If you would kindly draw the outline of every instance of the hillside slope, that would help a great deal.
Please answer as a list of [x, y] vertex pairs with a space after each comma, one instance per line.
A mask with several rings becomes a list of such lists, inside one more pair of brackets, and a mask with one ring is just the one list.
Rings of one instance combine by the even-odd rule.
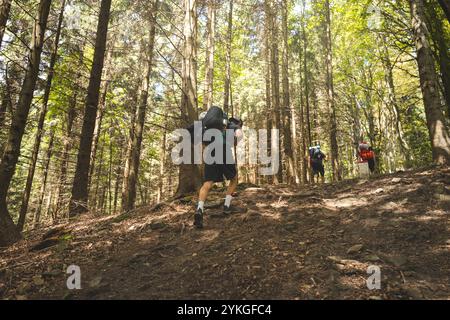
[[[281, 186], [241, 188], [235, 203], [248, 209], [247, 213], [224, 218], [217, 214], [216, 208], [207, 211], [204, 231], [193, 230], [192, 223], [194, 200], [186, 199], [153, 207], [141, 208], [135, 212], [115, 217], [82, 217], [79, 221], [51, 230], [40, 230], [29, 235], [28, 239], [0, 252], [0, 297], [6, 299], [302, 299], [450, 299], [450, 169], [432, 168], [379, 177], [367, 181], [355, 180], [321, 186], [296, 188]], [[68, 265], [78, 265], [81, 269], [82, 289], [69, 291], [66, 286], [66, 270]], [[369, 291], [366, 284], [367, 270], [372, 264], [381, 268], [381, 290]], [[209, 205], [220, 204], [222, 194], [216, 190]]]

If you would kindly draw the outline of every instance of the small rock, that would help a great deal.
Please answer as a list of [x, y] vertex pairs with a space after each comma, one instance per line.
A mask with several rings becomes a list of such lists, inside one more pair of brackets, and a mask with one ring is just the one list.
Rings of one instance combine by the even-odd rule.
[[402, 179], [400, 178], [393, 178], [392, 181], [392, 183], [398, 183], [402, 181]]
[[370, 295], [369, 300], [382, 300], [382, 297], [376, 296], [371, 296]]
[[363, 245], [361, 244], [357, 244], [359, 245], [355, 245], [348, 249], [347, 254], [351, 254], [358, 253], [363, 247]]
[[382, 188], [380, 188], [376, 190], [372, 193], [376, 194], [379, 194], [384, 192], [384, 189]]

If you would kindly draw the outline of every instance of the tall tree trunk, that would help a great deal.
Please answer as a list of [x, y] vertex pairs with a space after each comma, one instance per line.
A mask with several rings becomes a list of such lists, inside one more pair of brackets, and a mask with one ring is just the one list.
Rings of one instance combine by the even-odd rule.
[[[196, 62], [197, 54], [197, 15], [196, 11], [197, 5], [197, 0], [184, 0], [185, 13], [184, 26], [184, 44], [182, 70], [182, 96], [180, 105], [183, 119], [183, 125], [187, 126], [196, 120], [198, 111], [197, 90], [197, 66]], [[189, 193], [196, 192], [201, 183], [200, 173], [197, 166], [192, 164], [182, 164], [179, 169], [179, 182], [177, 191], [175, 196], [179, 197]]]
[[228, 115], [230, 110], [231, 97], [231, 57], [232, 45], [233, 23], [233, 0], [229, 0], [228, 24], [227, 30], [226, 57], [226, 68], [225, 72], [224, 91], [224, 110]]
[[[268, 155], [270, 155], [272, 151], [271, 148], [271, 140], [272, 116], [272, 99], [271, 62], [271, 20], [270, 5], [269, 0], [264, 0], [264, 10], [265, 14], [264, 23], [264, 48], [265, 70], [265, 99], [266, 105], [265, 112], [267, 121], [266, 122], [266, 127], [268, 131], [267, 139], [267, 143]], [[258, 167], [256, 170], [258, 171]]]
[[100, 98], [99, 107], [97, 113], [96, 120], [94, 128], [93, 140], [90, 159], [90, 169], [88, 181], [88, 188], [90, 190], [92, 177], [95, 169], [95, 163], [100, 134], [102, 129], [103, 118], [106, 106], [106, 97], [109, 87], [110, 81], [106, 79]]
[[410, 163], [410, 152], [407, 144], [403, 137], [403, 132], [402, 123], [400, 115], [400, 110], [396, 96], [393, 73], [393, 67], [390, 58], [388, 48], [386, 45], [387, 41], [385, 37], [380, 41], [382, 42], [381, 46], [382, 50], [381, 54], [382, 56], [382, 62], [384, 67], [385, 73], [385, 80], [388, 91], [388, 95], [389, 107], [392, 111], [394, 116], [394, 124], [400, 149], [405, 158], [407, 168]]
[[303, 13], [302, 22], [303, 46], [303, 67], [304, 75], [305, 97], [306, 115], [306, 119], [307, 141], [307, 147], [312, 146], [313, 141], [312, 140], [311, 128], [310, 109], [310, 92], [309, 83], [308, 58], [307, 52], [308, 46], [308, 36], [306, 32], [306, 0], [303, 0]]
[[443, 94], [447, 107], [447, 117], [450, 118], [450, 61], [449, 46], [448, 42], [445, 37], [444, 26], [444, 21], [441, 17], [440, 13], [435, 6], [430, 5], [428, 9], [429, 14], [428, 19], [430, 27], [430, 32], [432, 37], [434, 41], [437, 52], [437, 59], [439, 64], [440, 74], [442, 80], [443, 88]]
[[[59, 212], [64, 209], [63, 200], [63, 193], [66, 192], [66, 187], [68, 184], [67, 174], [69, 158], [69, 152], [73, 143], [73, 133], [72, 131], [74, 122], [76, 115], [76, 109], [78, 100], [79, 92], [79, 87], [81, 87], [81, 83], [82, 75], [80, 71], [76, 73], [75, 83], [72, 87], [73, 93], [69, 103], [68, 108], [66, 112], [66, 129], [65, 136], [63, 139], [63, 150], [61, 158], [61, 162], [59, 180], [56, 193], [56, 211], [55, 215], [57, 219], [57, 217]], [[78, 61], [80, 65], [83, 64], [84, 58], [84, 42], [79, 49], [79, 59]]]
[[106, 99], [108, 91], [110, 86], [111, 80], [110, 80], [112, 69], [112, 62], [115, 43], [116, 35], [114, 35], [110, 41], [110, 50], [107, 49], [107, 55], [105, 61], [105, 81], [102, 88], [99, 103], [99, 107], [97, 113], [95, 125], [94, 129], [93, 140], [90, 159], [90, 169], [88, 181], [88, 191], [91, 187], [91, 180], [94, 173], [96, 156], [99, 139], [102, 128], [103, 117], [105, 112], [106, 106]]
[[294, 155], [294, 150], [292, 147], [292, 129], [291, 125], [292, 119], [292, 111], [290, 95], [289, 70], [289, 54], [288, 31], [288, 0], [283, 0], [282, 7], [282, 33], [283, 41], [282, 64], [282, 75], [283, 97], [283, 102], [282, 111], [284, 126], [283, 124], [284, 138], [284, 152], [286, 156], [287, 164], [287, 182], [290, 184], [294, 184], [297, 180], [297, 176], [295, 168]]
[[88, 202], [88, 179], [90, 164], [90, 159], [94, 130], [99, 99], [99, 92], [104, 61], [109, 20], [111, 4], [111, 0], [102, 0], [96, 36], [96, 41], [93, 61], [85, 106], [85, 110], [76, 168], [73, 184], [69, 210], [69, 215], [74, 216], [88, 211], [87, 200]]
[[47, 112], [50, 94], [54, 73], [54, 69], [58, 55], [58, 49], [65, 6], [65, 0], [62, 1], [62, 2], [58, 20], [58, 23], [51, 55], [48, 74], [43, 99], [43, 101], [39, 117], [37, 128], [32, 155], [25, 188], [20, 211], [18, 223], [17, 225], [20, 231], [22, 231], [25, 223], [29, 200], [31, 192], [34, 176], [42, 138], [44, 131], [44, 124]]
[[143, 45], [146, 53], [146, 68], [139, 99], [136, 122], [133, 138], [131, 145], [131, 159], [128, 178], [128, 188], [125, 192], [125, 196], [123, 200], [123, 208], [125, 212], [135, 208], [136, 196], [136, 186], [138, 179], [142, 141], [148, 102], [148, 98], [150, 86], [150, 80], [152, 69], [156, 27], [156, 18], [158, 7], [158, 0], [156, 0], [153, 5], [150, 15], [149, 27], [150, 31], [148, 43]]
[[[302, 52], [304, 57], [306, 54], [305, 48], [301, 49], [300, 47], [299, 52], [300, 52], [299, 59], [299, 97], [300, 101], [299, 116], [300, 128], [301, 136], [301, 140], [299, 144], [300, 153], [300, 175], [302, 184], [308, 184], [308, 159], [309, 155], [308, 150], [308, 136], [307, 127], [309, 127], [305, 125], [305, 107], [308, 103], [306, 101], [308, 97], [307, 92], [307, 84], [303, 82], [305, 82], [303, 70], [303, 63], [306, 63], [305, 59], [302, 59]], [[305, 89], [303, 93], [303, 88]]]
[[21, 144], [28, 116], [39, 71], [39, 67], [44, 40], [44, 37], [51, 4], [51, 0], [41, 0], [39, 7], [38, 17], [34, 26], [28, 65], [17, 106], [13, 116], [12, 123], [9, 132], [7, 142], [0, 165], [0, 181], [3, 181], [0, 185], [0, 246], [6, 246], [18, 241], [21, 237], [19, 230], [15, 225], [8, 211], [7, 204], [7, 195], [12, 178], [14, 174], [17, 163], [20, 153]]
[[330, 116], [330, 136], [331, 158], [332, 171], [333, 175], [333, 180], [341, 180], [341, 175], [339, 163], [339, 154], [337, 138], [337, 127], [334, 91], [333, 74], [333, 55], [332, 48], [331, 25], [331, 13], [330, 2], [329, 0], [325, 0], [326, 33], [325, 36], [326, 58], [326, 76], [327, 98], [328, 109]]
[[0, 0], [0, 49], [2, 44], [3, 40], [4, 33], [6, 28], [7, 22], [9, 18], [12, 0]]
[[44, 169], [43, 173], [44, 175], [40, 193], [39, 198], [38, 206], [35, 213], [34, 221], [34, 225], [35, 229], [39, 225], [43, 202], [46, 191], [47, 182], [52, 153], [53, 153], [53, 147], [55, 132], [53, 127], [52, 129], [49, 142], [49, 143], [46, 154]]
[[[279, 32], [278, 31], [278, 5], [276, 1], [272, 1], [270, 8], [270, 15], [271, 47], [271, 87], [272, 91], [271, 95], [272, 99], [272, 129], [282, 130], [281, 115], [280, 88], [279, 60], [278, 39]], [[279, 148], [275, 150], [272, 145], [271, 151], [280, 155], [280, 165], [278, 173], [274, 176], [273, 184], [283, 183], [283, 162], [281, 153]]]
[[439, 91], [438, 79], [435, 68], [431, 49], [428, 40], [428, 31], [426, 27], [425, 20], [424, 5], [423, 0], [410, 0], [410, 6], [412, 22], [414, 33], [417, 52], [417, 60], [419, 69], [420, 81], [424, 103], [428, 129], [432, 147], [433, 159], [437, 164], [450, 164], [450, 138], [443, 113], [441, 109], [441, 105]]
[[161, 149], [160, 160], [160, 168], [158, 185], [158, 189], [157, 202], [159, 203], [162, 201], [164, 188], [164, 182], [165, 168], [166, 148], [167, 133], [165, 129], [163, 129], [162, 145]]
[[208, 3], [208, 10], [207, 33], [206, 56], [206, 67], [204, 89], [204, 94], [203, 109], [206, 110], [210, 109], [213, 103], [213, 93], [214, 87], [213, 83], [214, 79], [214, 64], [215, 42], [215, 29], [216, 9], [216, 5], [214, 0], [210, 0]]

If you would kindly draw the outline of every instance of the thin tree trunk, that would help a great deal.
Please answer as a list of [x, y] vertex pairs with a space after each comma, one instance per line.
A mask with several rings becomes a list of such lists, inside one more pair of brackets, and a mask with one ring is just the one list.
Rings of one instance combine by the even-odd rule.
[[392, 111], [394, 116], [394, 124], [397, 135], [397, 139], [402, 153], [405, 158], [406, 166], [408, 166], [411, 160], [410, 156], [410, 152], [407, 144], [403, 137], [403, 132], [402, 123], [400, 115], [400, 110], [396, 96], [393, 73], [393, 67], [390, 58], [388, 49], [386, 45], [387, 41], [385, 37], [380, 41], [382, 42], [381, 49], [382, 61], [385, 72], [385, 80], [388, 91], [388, 95], [389, 107]]
[[337, 138], [337, 129], [336, 112], [334, 92], [333, 73], [333, 54], [332, 49], [331, 26], [331, 13], [330, 2], [329, 0], [325, 0], [326, 33], [325, 36], [326, 58], [326, 76], [327, 98], [328, 109], [330, 116], [330, 135], [331, 157], [331, 161], [333, 177], [333, 180], [341, 180], [341, 175], [339, 163], [339, 154]]
[[292, 147], [292, 129], [291, 125], [292, 119], [292, 111], [290, 95], [289, 70], [289, 54], [288, 31], [288, 0], [283, 0], [282, 7], [282, 35], [283, 39], [282, 66], [283, 103], [282, 110], [284, 126], [283, 124], [284, 134], [284, 151], [287, 161], [287, 182], [290, 184], [294, 184], [297, 180], [297, 176], [295, 168], [294, 155], [294, 150]]
[[46, 190], [48, 175], [51, 159], [52, 154], [53, 152], [53, 148], [55, 132], [54, 129], [52, 129], [50, 137], [49, 143], [46, 154], [44, 169], [43, 173], [44, 175], [40, 193], [39, 197], [38, 206], [35, 213], [34, 222], [34, 228], [37, 228], [40, 222], [40, 218], [42, 209], [42, 206]]
[[[278, 39], [279, 32], [278, 31], [278, 25], [277, 21], [278, 7], [276, 1], [272, 1], [270, 8], [270, 18], [271, 48], [271, 85], [272, 93], [271, 91], [272, 103], [272, 129], [282, 130], [281, 115], [280, 88], [279, 60]], [[283, 159], [279, 148], [275, 150], [272, 146], [271, 152], [274, 152], [278, 154], [280, 158], [280, 165], [278, 173], [273, 178], [273, 183], [278, 184], [283, 182]]]
[[426, 27], [425, 20], [424, 5], [423, 0], [410, 0], [410, 4], [412, 23], [414, 33], [417, 52], [417, 60], [419, 69], [420, 81], [423, 97], [430, 139], [432, 147], [433, 159], [437, 164], [450, 164], [450, 138], [443, 113], [441, 109], [441, 105], [439, 91], [438, 79], [435, 68], [431, 49], [428, 40], [428, 31]]
[[38, 17], [34, 26], [29, 59], [26, 73], [16, 110], [14, 113], [11, 126], [9, 132], [7, 142], [0, 165], [0, 202], [0, 246], [6, 246], [18, 241], [21, 237], [19, 230], [15, 225], [8, 211], [7, 204], [7, 195], [12, 178], [14, 174], [17, 163], [20, 153], [21, 144], [28, 116], [39, 71], [39, 64], [40, 64], [45, 32], [51, 4], [51, 0], [41, 0], [39, 7]]
[[[300, 80], [299, 85], [300, 111], [299, 109], [300, 114], [299, 118], [300, 126], [301, 137], [301, 141], [299, 145], [300, 151], [300, 175], [302, 184], [308, 184], [308, 161], [308, 150], [307, 152], [308, 141], [307, 126], [305, 126], [305, 108], [307, 96], [306, 93], [306, 84], [304, 85], [302, 62], [302, 57], [300, 53], [299, 60], [299, 78]], [[302, 88], [305, 87], [305, 94], [303, 94]], [[303, 55], [305, 55], [307, 51], [303, 50]], [[301, 52], [301, 48], [299, 51]]]
[[[77, 72], [76, 77], [75, 84], [72, 88], [73, 92], [66, 114], [66, 131], [65, 136], [63, 139], [63, 150], [61, 158], [61, 164], [60, 169], [59, 182], [57, 187], [56, 198], [57, 205], [56, 206], [57, 209], [55, 215], [57, 218], [57, 213], [63, 209], [63, 192], [66, 192], [66, 187], [68, 183], [67, 178], [67, 173], [69, 157], [69, 152], [72, 146], [73, 134], [72, 130], [74, 121], [76, 116], [76, 108], [78, 100], [79, 90], [77, 89], [81, 86], [80, 82], [81, 76], [81, 72]], [[84, 58], [84, 43], [80, 48], [79, 57], [79, 64], [82, 65]]]
[[99, 99], [99, 92], [104, 61], [109, 20], [111, 4], [111, 0], [102, 0], [101, 5], [96, 37], [96, 42], [93, 62], [86, 101], [85, 110], [80, 142], [76, 169], [73, 184], [69, 210], [69, 215], [74, 216], [88, 211], [88, 178], [90, 166], [90, 159], [94, 130]]
[[206, 56], [206, 67], [204, 89], [204, 94], [203, 109], [206, 110], [210, 109], [213, 103], [213, 93], [214, 87], [213, 83], [214, 79], [214, 64], [215, 42], [215, 27], [216, 11], [216, 7], [215, 0], [210, 0], [208, 3], [208, 10], [207, 33]]
[[233, 23], [233, 0], [229, 0], [228, 24], [227, 30], [226, 57], [226, 68], [225, 72], [224, 91], [224, 109], [225, 113], [229, 114], [231, 96], [231, 55], [232, 45]]
[[88, 181], [88, 190], [90, 189], [91, 183], [91, 179], [95, 169], [95, 165], [96, 155], [98, 144], [99, 138], [102, 128], [102, 123], [104, 114], [106, 107], [106, 98], [109, 88], [110, 84], [110, 80], [109, 80], [112, 67], [112, 59], [114, 48], [115, 40], [114, 36], [111, 42], [111, 49], [108, 51], [107, 49], [107, 55], [105, 65], [105, 74], [106, 80], [103, 85], [102, 92], [100, 97], [99, 106], [97, 113], [94, 131], [92, 147], [90, 161], [90, 169]]
[[308, 37], [306, 31], [306, 0], [303, 0], [303, 12], [302, 23], [303, 45], [303, 56], [304, 76], [305, 96], [306, 114], [307, 146], [312, 146], [311, 122], [310, 117], [310, 103], [309, 80], [309, 74], [307, 60]]
[[166, 136], [167, 134], [165, 129], [163, 132], [162, 143], [160, 159], [160, 169], [159, 176], [158, 191], [157, 202], [159, 203], [162, 201], [163, 195], [165, 167], [166, 147]]
[[0, 49], [2, 44], [3, 40], [4, 33], [6, 28], [7, 22], [9, 18], [12, 0], [0, 0]]
[[265, 14], [264, 23], [264, 47], [265, 69], [265, 100], [266, 106], [265, 110], [266, 114], [266, 127], [268, 131], [267, 139], [267, 143], [268, 155], [271, 155], [272, 150], [271, 149], [271, 140], [272, 116], [272, 96], [271, 63], [271, 20], [270, 5], [269, 0], [264, 0], [264, 10]]
[[158, 7], [158, 0], [156, 0], [153, 5], [149, 19], [149, 27], [150, 31], [148, 43], [143, 45], [146, 53], [146, 69], [141, 89], [138, 108], [134, 135], [131, 144], [132, 147], [131, 152], [131, 159], [128, 178], [128, 188], [125, 192], [124, 204], [123, 208], [125, 212], [135, 208], [136, 196], [136, 186], [138, 179], [142, 142], [148, 103], [148, 98], [150, 86], [150, 80], [152, 69], [156, 28], [156, 18]]
[[53, 46], [53, 50], [51, 55], [48, 74], [43, 99], [43, 101], [39, 117], [37, 128], [32, 155], [25, 188], [20, 211], [18, 223], [17, 225], [20, 231], [22, 231], [25, 223], [29, 200], [32, 188], [33, 181], [42, 138], [44, 131], [44, 124], [47, 112], [52, 82], [54, 75], [54, 69], [58, 55], [58, 49], [65, 6], [65, 0], [63, 0], [61, 6], [55, 38]]

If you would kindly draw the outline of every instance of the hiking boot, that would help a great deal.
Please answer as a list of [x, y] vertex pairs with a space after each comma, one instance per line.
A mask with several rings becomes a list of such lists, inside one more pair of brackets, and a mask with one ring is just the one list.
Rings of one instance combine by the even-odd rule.
[[228, 207], [224, 205], [223, 214], [227, 216], [233, 214], [243, 213], [247, 212], [247, 209], [238, 208], [238, 207], [232, 205]]
[[200, 209], [198, 209], [195, 214], [194, 219], [194, 226], [199, 229], [202, 229], [203, 227], [203, 211]]

